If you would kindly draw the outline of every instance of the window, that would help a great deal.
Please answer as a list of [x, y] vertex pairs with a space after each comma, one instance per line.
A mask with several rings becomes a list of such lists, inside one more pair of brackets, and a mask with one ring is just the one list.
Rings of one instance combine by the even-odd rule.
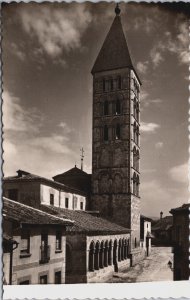
[[74, 207], [76, 210], [77, 206], [78, 198], [75, 196], [74, 199]]
[[117, 85], [118, 89], [121, 89], [121, 76], [118, 76], [117, 81]]
[[61, 271], [57, 271], [56, 273], [55, 271], [55, 284], [61, 284]]
[[29, 285], [30, 284], [29, 280], [24, 280], [26, 281], [22, 281], [18, 284], [21, 285]]
[[61, 248], [62, 244], [62, 236], [61, 232], [57, 231], [56, 234], [56, 250], [61, 250], [62, 246]]
[[40, 276], [40, 284], [47, 284], [47, 275], [42, 275], [44, 276]]
[[50, 194], [50, 205], [54, 205], [54, 194]]
[[104, 127], [104, 141], [108, 141], [108, 128], [106, 124]]
[[20, 249], [21, 254], [29, 254], [30, 252], [30, 236], [28, 231], [23, 231], [21, 234], [21, 251]]
[[137, 240], [135, 236], [135, 238], [134, 245], [136, 249], [137, 247]]
[[108, 115], [109, 113], [109, 107], [107, 99], [104, 103], [104, 115]]
[[16, 189], [9, 189], [8, 192], [8, 198], [12, 200], [18, 201], [18, 190]]
[[106, 83], [104, 78], [103, 80], [103, 92], [105, 92], [106, 87]]
[[117, 99], [116, 104], [116, 112], [115, 110], [116, 115], [121, 114], [121, 108], [120, 101], [121, 100]]
[[115, 135], [116, 140], [119, 140], [121, 137], [120, 129], [120, 125], [118, 123], [116, 126], [116, 137]]
[[112, 92], [113, 90], [113, 79], [111, 79], [110, 84], [110, 88]]
[[68, 208], [69, 206], [69, 198], [65, 198], [65, 208]]
[[80, 202], [80, 209], [83, 210], [83, 202]]

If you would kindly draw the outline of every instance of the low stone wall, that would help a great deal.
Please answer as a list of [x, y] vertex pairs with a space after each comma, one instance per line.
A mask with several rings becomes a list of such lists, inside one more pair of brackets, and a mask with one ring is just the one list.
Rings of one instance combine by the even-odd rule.
[[146, 252], [144, 248], [136, 248], [138, 249], [133, 249], [131, 253], [131, 266], [135, 266], [138, 262], [142, 261], [146, 256]]
[[112, 277], [114, 272], [114, 266], [112, 265], [113, 266], [109, 266], [103, 269], [100, 269], [93, 272], [88, 272], [87, 277], [87, 282], [90, 283], [98, 283], [107, 282], [110, 277]]

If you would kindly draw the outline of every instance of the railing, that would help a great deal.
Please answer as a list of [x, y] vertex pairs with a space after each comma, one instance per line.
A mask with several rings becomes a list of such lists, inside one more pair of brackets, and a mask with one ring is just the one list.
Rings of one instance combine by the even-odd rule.
[[50, 259], [50, 246], [48, 245], [45, 247], [40, 246], [40, 262], [41, 264], [48, 263]]

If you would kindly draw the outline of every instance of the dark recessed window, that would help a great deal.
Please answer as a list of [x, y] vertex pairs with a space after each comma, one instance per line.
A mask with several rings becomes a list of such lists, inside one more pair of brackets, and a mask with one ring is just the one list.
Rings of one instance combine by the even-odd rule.
[[108, 115], [109, 111], [109, 105], [107, 99], [104, 103], [104, 115]]
[[116, 136], [115, 136], [118, 141], [121, 137], [121, 131], [120, 126], [118, 123], [116, 126]]
[[103, 80], [103, 89], [104, 93], [106, 89], [106, 82], [104, 78]]
[[50, 194], [50, 205], [54, 205], [54, 194]]
[[23, 231], [21, 234], [21, 248], [20, 250], [21, 254], [29, 254], [30, 252], [30, 235], [28, 231]]
[[69, 206], [69, 198], [65, 198], [65, 208], [68, 208]]
[[57, 231], [56, 234], [56, 250], [61, 250], [62, 249], [61, 245], [62, 247], [62, 236], [61, 232]]
[[80, 209], [83, 210], [83, 202], [80, 202]]
[[117, 81], [117, 85], [118, 89], [121, 89], [121, 76], [118, 76]]
[[106, 124], [104, 127], [104, 141], [108, 141], [108, 128]]
[[42, 275], [44, 276], [40, 276], [40, 284], [47, 284], [47, 275]]
[[55, 284], [61, 284], [61, 271], [57, 271], [59, 272], [55, 272]]
[[12, 200], [18, 201], [18, 190], [16, 189], [9, 189], [8, 192], [8, 198]]
[[121, 108], [120, 101], [121, 100], [117, 99], [116, 104], [116, 115], [121, 114]]

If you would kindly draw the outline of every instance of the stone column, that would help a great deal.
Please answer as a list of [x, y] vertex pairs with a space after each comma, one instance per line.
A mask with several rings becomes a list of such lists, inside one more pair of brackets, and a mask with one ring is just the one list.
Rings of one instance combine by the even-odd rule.
[[104, 251], [104, 266], [107, 267], [108, 265], [108, 246], [105, 246]]
[[108, 265], [112, 265], [113, 263], [113, 245], [110, 245], [108, 249]]
[[99, 257], [99, 266], [100, 268], [104, 268], [104, 248], [103, 246], [100, 250]]

